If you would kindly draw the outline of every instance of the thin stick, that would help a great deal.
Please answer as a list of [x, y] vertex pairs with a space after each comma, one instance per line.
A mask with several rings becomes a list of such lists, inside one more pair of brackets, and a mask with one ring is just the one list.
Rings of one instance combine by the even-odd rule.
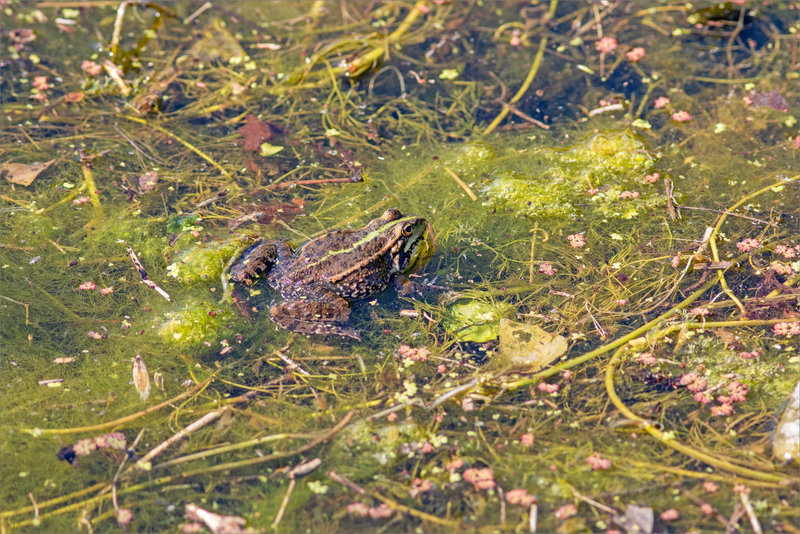
[[171, 302], [171, 298], [169, 294], [154, 282], [149, 279], [147, 273], [138, 257], [130, 246], [126, 246], [127, 250], [131, 259], [140, 275], [143, 283], [158, 293], [168, 301]]
[[291, 478], [285, 495], [281, 503], [280, 507], [272, 524], [273, 529], [277, 529], [281, 521], [289, 502], [289, 500], [294, 489], [296, 484], [295, 478]]
[[186, 437], [192, 433], [218, 418], [226, 412], [230, 407], [226, 406], [220, 409], [210, 412], [185, 427], [149, 451], [147, 454], [137, 461], [137, 467], [144, 470], [150, 470], [152, 466], [150, 461], [176, 442]]
[[29, 316], [30, 304], [18, 301], [4, 295], [0, 295], [0, 297], [16, 304], [23, 306], [25, 309], [25, 315], [26, 319], [25, 322], [26, 326], [30, 325]]
[[457, 174], [455, 174], [452, 170], [445, 166], [444, 169], [456, 182], [467, 194], [473, 202], [477, 201], [477, 197], [472, 191], [468, 185], [459, 178]]
[[110, 60], [104, 59], [102, 62], [102, 66], [108, 75], [115, 83], [119, 88], [122, 96], [126, 97], [130, 95], [131, 89], [124, 79], [120, 68]]
[[361, 486], [351, 481], [345, 477], [339, 474], [332, 470], [329, 470], [326, 474], [330, 479], [335, 481], [339, 483], [358, 494], [363, 495], [367, 494], [366, 490]]
[[39, 521], [39, 509], [38, 504], [37, 504], [32, 492], [29, 492], [28, 497], [29, 495], [29, 498], [32, 503], [34, 510], [34, 522], [38, 523]]
[[716, 213], [725, 214], [729, 216], [741, 218], [747, 220], [758, 223], [763, 224], [767, 226], [776, 226], [775, 222], [767, 221], [728, 211], [709, 208], [681, 205], [679, 209], [706, 211]]
[[241, 442], [230, 444], [172, 459], [153, 466], [153, 469], [160, 469], [175, 465], [186, 463], [192, 461], [255, 446], [265, 443], [287, 439], [309, 439], [313, 436], [306, 434], [298, 434], [284, 433], [265, 436]]
[[445, 519], [425, 513], [410, 507], [400, 504], [393, 500], [380, 494], [369, 492], [362, 487], [349, 480], [332, 470], [326, 473], [329, 478], [341, 484], [355, 492], [361, 495], [368, 495], [386, 504], [395, 511], [406, 513], [417, 518], [441, 525], [447, 526], [450, 530], [454, 531], [458, 525], [458, 522]]
[[300, 186], [317, 185], [336, 183], [355, 183], [364, 181], [361, 179], [353, 180], [355, 179], [349, 177], [347, 178], [338, 178], [316, 179], [304, 180], [289, 182], [283, 182], [270, 184], [264, 187], [264, 190], [271, 190], [281, 188], [288, 188]]
[[502, 103], [503, 106], [508, 108], [511, 113], [518, 116], [523, 119], [541, 128], [546, 129], [550, 129], [550, 126], [538, 120], [531, 117], [523, 112], [519, 110], [515, 107], [507, 103]]
[[[37, 504], [39, 509], [44, 508], [61, 503], [72, 498], [76, 498], [106, 488], [108, 484], [101, 482], [67, 495], [63, 495]], [[12, 517], [16, 515], [25, 514], [35, 510], [34, 506], [28, 506], [13, 510], [9, 510], [0, 512], [0, 518], [6, 519], [4, 518]]]
[[441, 404], [460, 393], [467, 391], [473, 387], [477, 386], [478, 382], [474, 377], [473, 379], [466, 383], [461, 386], [455, 388], [444, 394], [431, 403], [425, 407], [429, 410], [432, 409]]
[[185, 25], [190, 23], [198, 17], [202, 13], [214, 5], [209, 1], [205, 3], [193, 13], [183, 20], [183, 24]]
[[[526, 78], [518, 91], [510, 101], [510, 104], [513, 104], [520, 100], [532, 83], [539, 69], [544, 52], [547, 45], [547, 37], [543, 36], [539, 42], [539, 48]], [[504, 106], [501, 111], [484, 131], [482, 135], [487, 135], [493, 131], [502, 121], [510, 111], [509, 106]], [[551, 0], [551, 5], [555, 0]]]
[[128, 5], [132, 3], [130, 0], [127, 0], [120, 3], [117, 10], [116, 18], [114, 24], [110, 48], [112, 56], [116, 57], [121, 35], [123, 19], [124, 19], [124, 15]]
[[152, 406], [146, 409], [124, 417], [108, 422], [90, 426], [55, 429], [37, 429], [25, 428], [19, 430], [30, 433], [55, 434], [60, 435], [91, 432], [113, 428], [145, 416], [201, 391], [210, 384], [214, 377], [214, 374], [204, 381], [196, 385], [195, 387], [180, 394], [157, 405]]
[[120, 115], [122, 118], [145, 125], [158, 131], [170, 137], [184, 146], [199, 156], [220, 171], [220, 173], [228, 179], [233, 181], [233, 178], [222, 166], [209, 156], [193, 145], [160, 126], [152, 124], [145, 120], [131, 115]]
[[537, 233], [538, 227], [538, 221], [536, 221], [534, 227], [531, 231], [532, 235], [530, 252], [529, 265], [529, 284], [533, 285], [534, 273], [534, 260], [536, 240]]
[[399, 503], [389, 498], [377, 493], [369, 493], [370, 496], [386, 504], [391, 508], [396, 511], [402, 512], [422, 520], [447, 527], [448, 530], [455, 531], [459, 525], [459, 522], [445, 519], [421, 511]]
[[740, 491], [739, 494], [740, 500], [749, 519], [752, 527], [755, 534], [762, 534], [763, 532], [762, 528], [758, 519], [754, 511], [748, 495], [745, 491]]
[[347, 413], [343, 419], [335, 426], [323, 435], [308, 443], [294, 450], [276, 453], [270, 455], [214, 465], [208, 468], [183, 473], [181, 477], [187, 477], [214, 472], [222, 471], [226, 471], [243, 467], [247, 467], [300, 454], [313, 448], [330, 439], [349, 424], [355, 413], [351, 411]]
[[782, 487], [779, 483], [757, 481], [735, 477], [725, 476], [705, 471], [693, 471], [662, 464], [654, 464], [631, 459], [627, 457], [624, 460], [634, 465], [646, 468], [654, 472], [658, 470], [686, 477], [708, 480], [715, 480], [721, 482], [735, 484], [747, 484], [751, 486], [765, 487], [769, 488], [778, 489]]
[[85, 185], [93, 207], [96, 216], [102, 216], [102, 208], [97, 189], [94, 179], [91, 164], [87, 162], [82, 162], [81, 166], [83, 171]]

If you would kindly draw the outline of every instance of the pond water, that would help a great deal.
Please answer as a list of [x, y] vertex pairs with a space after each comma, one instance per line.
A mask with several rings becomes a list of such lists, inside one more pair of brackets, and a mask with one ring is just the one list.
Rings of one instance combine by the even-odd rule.
[[[61, 1], [3, 2], [1, 183], [0, 529], [4, 532], [361, 532], [641, 532], [732, 531], [798, 532], [798, 367], [800, 244], [798, 97], [800, 26], [794, 2], [420, 1], [127, 2]], [[264, 260], [265, 275], [234, 283], [230, 272], [254, 272]], [[256, 242], [268, 243], [266, 255], [236, 260]]]

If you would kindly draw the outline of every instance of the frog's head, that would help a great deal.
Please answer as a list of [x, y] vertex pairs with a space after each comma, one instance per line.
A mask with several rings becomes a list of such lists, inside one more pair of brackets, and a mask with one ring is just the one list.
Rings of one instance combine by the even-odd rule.
[[388, 252], [392, 267], [392, 271], [397, 273], [404, 272], [423, 265], [433, 254], [434, 247], [432, 231], [429, 224], [424, 218], [415, 216], [404, 216], [396, 209], [389, 209], [380, 217], [384, 222], [386, 240], [389, 245]]

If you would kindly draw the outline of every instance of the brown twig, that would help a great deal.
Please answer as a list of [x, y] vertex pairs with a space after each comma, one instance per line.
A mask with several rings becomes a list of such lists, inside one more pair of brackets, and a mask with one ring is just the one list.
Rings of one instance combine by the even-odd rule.
[[271, 184], [264, 187], [265, 190], [271, 190], [279, 188], [286, 188], [311, 185], [318, 185], [336, 183], [354, 183], [364, 181], [360, 179], [354, 179], [351, 177], [346, 178], [336, 178], [320, 179], [304, 180], [289, 182], [283, 182]]
[[229, 408], [227, 405], [217, 410], [210, 412], [185, 427], [152, 449], [136, 462], [138, 467], [147, 471], [151, 468], [151, 460], [160, 454], [170, 446], [223, 415]]
[[471, 189], [457, 174], [447, 167], [445, 165], [444, 169], [456, 182], [467, 194], [473, 202], [477, 201], [477, 196], [473, 193]]
[[351, 481], [345, 477], [337, 473], [333, 470], [329, 470], [326, 474], [330, 479], [346, 487], [352, 491], [360, 495], [366, 495], [367, 493], [365, 489], [357, 484]]
[[130, 246], [126, 246], [128, 253], [138, 272], [144, 284], [154, 290], [168, 301], [172, 302], [170, 295], [153, 281], [149, 280], [147, 273], [138, 257]]
[[[205, 388], [214, 379], [213, 375], [195, 386], [195, 387], [180, 394], [157, 405], [152, 406], [146, 409], [118, 419], [104, 423], [82, 427], [47, 429], [36, 429], [36, 432], [44, 434], [60, 434], [58, 435], [92, 432], [116, 427], [157, 411], [164, 407], [171, 405], [180, 400], [195, 394]], [[33, 432], [34, 429], [20, 429], [26, 432]]]

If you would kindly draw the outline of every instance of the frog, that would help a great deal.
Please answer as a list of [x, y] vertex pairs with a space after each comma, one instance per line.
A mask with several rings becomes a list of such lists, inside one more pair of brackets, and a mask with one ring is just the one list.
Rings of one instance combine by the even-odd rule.
[[231, 266], [229, 273], [231, 281], [251, 285], [264, 276], [270, 286], [279, 292], [283, 300], [269, 309], [269, 318], [280, 327], [301, 334], [329, 334], [360, 339], [358, 331], [346, 324], [351, 314], [351, 300], [369, 297], [384, 290], [393, 283], [400, 294], [406, 295], [414, 291], [415, 284], [407, 280], [404, 274], [432, 254], [432, 242], [428, 239], [429, 225], [424, 218], [413, 215], [403, 215], [397, 208], [391, 208], [361, 228], [333, 230], [310, 240], [295, 250], [288, 240], [258, 241], [244, 251]]

